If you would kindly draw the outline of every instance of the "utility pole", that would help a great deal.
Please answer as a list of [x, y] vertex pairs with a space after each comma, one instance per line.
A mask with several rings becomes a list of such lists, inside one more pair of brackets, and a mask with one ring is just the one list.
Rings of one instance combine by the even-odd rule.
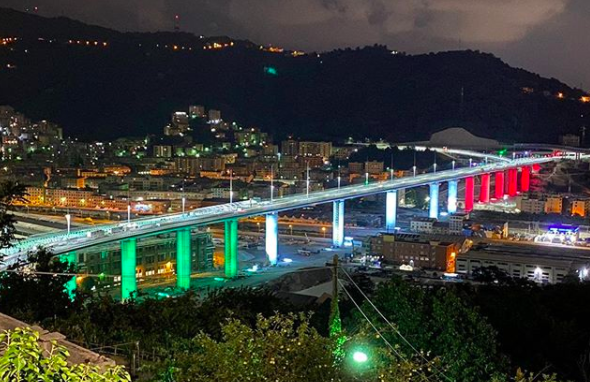
[[333, 258], [332, 263], [326, 264], [332, 267], [332, 296], [329, 323], [329, 334], [330, 338], [334, 338], [336, 346], [333, 352], [338, 362], [343, 358], [344, 354], [342, 347], [344, 343], [345, 339], [342, 333], [342, 326], [339, 309], [338, 298], [338, 272], [339, 260], [338, 255], [334, 255]]

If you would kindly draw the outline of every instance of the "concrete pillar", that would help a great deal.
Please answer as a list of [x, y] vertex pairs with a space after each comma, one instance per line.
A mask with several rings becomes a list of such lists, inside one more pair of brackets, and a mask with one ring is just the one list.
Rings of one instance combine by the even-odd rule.
[[479, 201], [483, 203], [489, 203], [490, 199], [490, 174], [482, 174], [480, 177], [481, 182], [479, 198]]
[[464, 207], [465, 212], [470, 212], [473, 210], [474, 202], [474, 177], [468, 177], [466, 178], [465, 179], [465, 209]]
[[134, 295], [137, 291], [136, 270], [136, 238], [121, 240], [121, 300], [126, 301], [134, 297]]
[[530, 181], [531, 167], [529, 166], [523, 166], [521, 169], [521, 186], [520, 190], [523, 192], [528, 192], [530, 188]]
[[447, 211], [450, 215], [456, 213], [457, 209], [457, 199], [458, 181], [454, 180], [448, 182], [448, 192]]
[[495, 195], [494, 195], [497, 200], [502, 200], [504, 195], [504, 189], [505, 185], [504, 180], [504, 171], [500, 171], [495, 173]]
[[176, 255], [176, 275], [177, 287], [180, 289], [186, 290], [190, 288], [191, 262], [192, 258], [191, 241], [191, 232], [190, 228], [184, 228], [176, 231], [176, 246], [177, 250]]
[[432, 183], [428, 186], [430, 186], [430, 190], [429, 211], [429, 217], [432, 218], [438, 219], [439, 199], [439, 184], [437, 183]]
[[224, 244], [224, 255], [225, 273], [225, 277], [230, 278], [235, 277], [238, 272], [238, 223], [237, 219], [233, 219], [225, 221], [225, 228], [224, 235], [225, 239]]
[[342, 247], [344, 243], [344, 200], [333, 201], [333, 247]]
[[515, 197], [517, 194], [517, 182], [518, 172], [516, 168], [512, 168], [508, 170], [508, 195], [511, 197]]
[[278, 214], [276, 213], [266, 214], [265, 244], [267, 258], [271, 265], [276, 265], [278, 258]]
[[396, 224], [397, 202], [397, 191], [390, 191], [386, 193], [386, 212], [385, 216], [386, 224], [386, 230], [393, 232], [395, 229]]
[[[74, 276], [64, 285], [65, 289], [68, 293], [70, 299], [74, 299], [76, 288], [77, 290], [76, 276]], [[77, 256], [76, 252], [69, 252], [60, 256], [60, 261], [66, 263], [69, 265], [74, 265], [74, 270], [77, 262]]]

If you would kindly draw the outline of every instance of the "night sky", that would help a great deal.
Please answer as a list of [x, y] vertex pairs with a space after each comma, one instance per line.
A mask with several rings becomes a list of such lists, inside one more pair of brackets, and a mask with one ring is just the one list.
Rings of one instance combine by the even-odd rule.
[[590, 34], [588, 30], [590, 15], [590, 1], [586, 0], [0, 0], [0, 5], [22, 10], [37, 6], [39, 15], [50, 16], [61, 15], [120, 30], [140, 31], [173, 30], [175, 13], [181, 16], [181, 30], [207, 35], [228, 35], [235, 38], [245, 38], [259, 43], [278, 45], [285, 48], [323, 51], [341, 47], [379, 44], [387, 44], [390, 48], [413, 53], [470, 48], [494, 53], [512, 65], [562, 80], [573, 86], [590, 88]]

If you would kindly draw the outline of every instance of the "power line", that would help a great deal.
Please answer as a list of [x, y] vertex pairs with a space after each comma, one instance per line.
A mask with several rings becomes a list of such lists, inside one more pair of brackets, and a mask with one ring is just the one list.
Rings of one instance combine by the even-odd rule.
[[[347, 276], [350, 281], [367, 301], [368, 301], [371, 306], [379, 315], [391, 328], [416, 354], [426, 362], [429, 363], [430, 361], [419, 351], [416, 348], [399, 330], [399, 329], [394, 326], [381, 312], [370, 299], [362, 290], [343, 267], [341, 267], [343, 273]], [[442, 370], [438, 370], [438, 368], [434, 367], [438, 374], [439, 373], [446, 379], [451, 382], [453, 382], [453, 380], [445, 374]]]
[[[407, 361], [406, 357], [401, 353], [395, 349], [395, 348], [382, 334], [379, 330], [368, 317], [346, 288], [340, 279], [338, 279], [338, 283], [345, 292], [348, 297], [363, 316], [365, 319], [377, 334], [392, 351], [402, 360]], [[430, 381], [429, 376], [422, 372], [423, 377], [428, 381]], [[427, 364], [431, 363], [427, 359]]]
[[402, 359], [405, 359], [402, 354], [397, 351], [391, 344], [381, 333], [364, 312], [345, 287], [340, 279], [337, 280], [342, 289], [344, 290], [348, 297], [353, 303], [373, 329], [384, 342], [396, 355]]

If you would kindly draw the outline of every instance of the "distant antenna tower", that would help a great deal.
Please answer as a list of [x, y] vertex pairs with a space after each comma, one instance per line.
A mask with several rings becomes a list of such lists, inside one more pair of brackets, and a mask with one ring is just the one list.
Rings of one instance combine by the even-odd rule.
[[177, 13], [174, 18], [174, 31], [176, 32], [180, 31], [180, 17]]

